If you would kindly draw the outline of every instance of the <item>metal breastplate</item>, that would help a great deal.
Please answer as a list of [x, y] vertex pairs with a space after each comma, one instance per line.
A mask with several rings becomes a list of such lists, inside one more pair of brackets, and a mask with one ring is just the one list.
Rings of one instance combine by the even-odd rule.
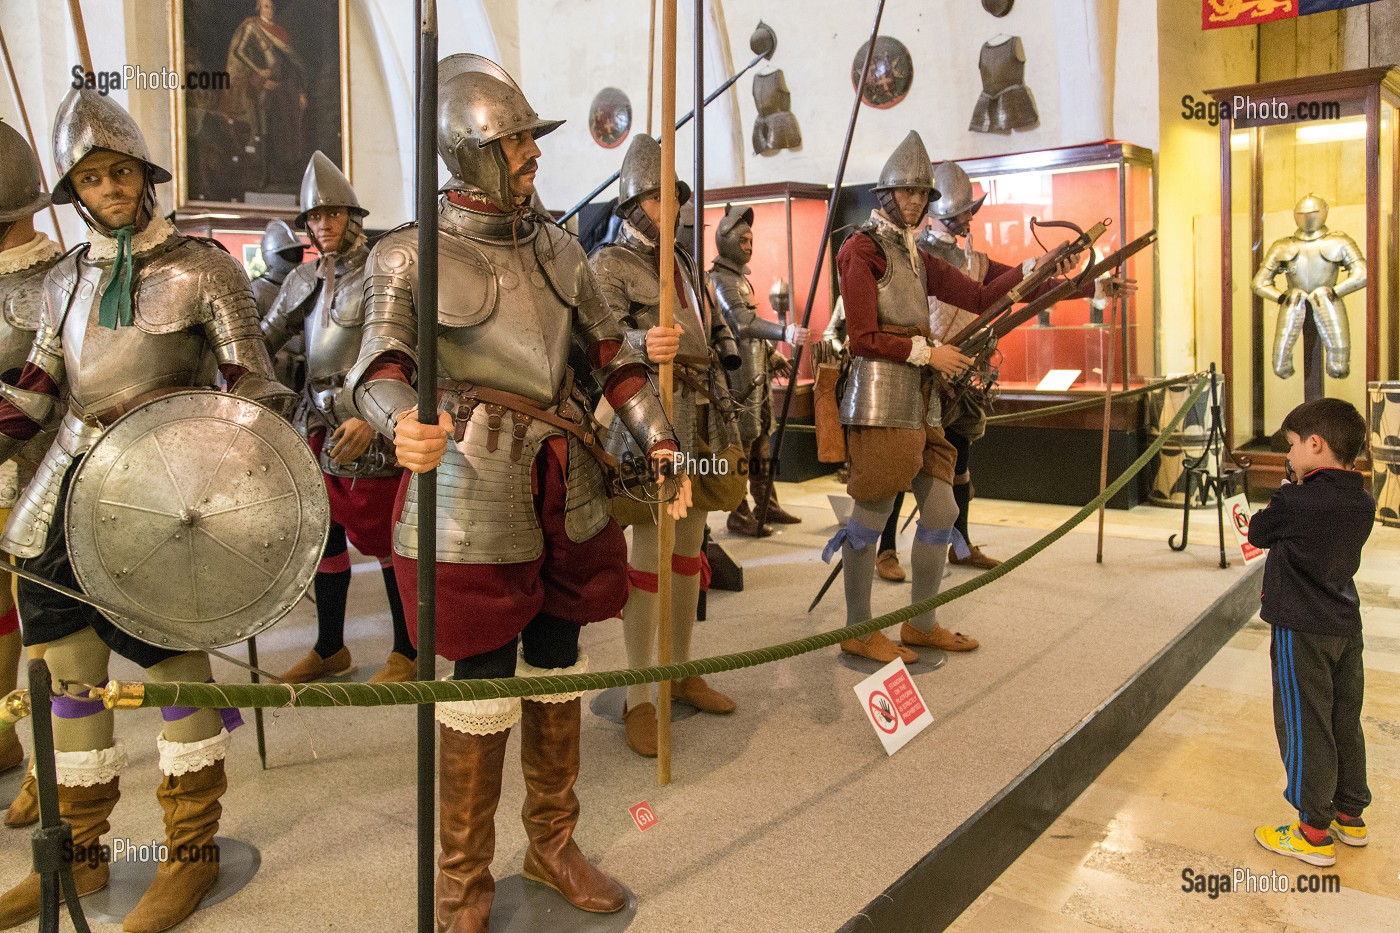
[[1320, 287], [1331, 287], [1336, 285], [1339, 275], [1342, 252], [1337, 242], [1329, 237], [1324, 236], [1312, 241], [1293, 238], [1292, 243], [1295, 253], [1284, 269], [1288, 286], [1310, 292]]
[[100, 297], [111, 277], [111, 265], [79, 260], [76, 264], [77, 279], [66, 285], [48, 279], [50, 306], [65, 316], [62, 331], [66, 379], [72, 406], [81, 415], [95, 415], [126, 403], [151, 390], [170, 387], [192, 387], [213, 384], [202, 378], [212, 372], [205, 365], [208, 346], [203, 332], [196, 326], [201, 312], [200, 278], [160, 260], [141, 273], [133, 301], [136, 325], [114, 329], [101, 326], [98, 320]]
[[984, 44], [979, 57], [979, 70], [983, 85], [969, 129], [979, 132], [1008, 132], [1014, 129], [1030, 128], [1038, 123], [1038, 112], [1024, 81], [1025, 64], [1023, 46], [1018, 37], [997, 45]]
[[484, 385], [522, 395], [544, 405], [555, 400], [563, 384], [572, 336], [573, 308], [565, 303], [548, 281], [532, 247], [533, 234], [516, 244], [443, 236], [439, 264], [440, 325], [438, 346], [440, 374], [453, 380]]
[[309, 384], [313, 393], [318, 389], [337, 387], [343, 384], [345, 376], [357, 361], [364, 321], [364, 264], [336, 277], [334, 294], [328, 316], [318, 302], [306, 319], [304, 332]]
[[[924, 384], [922, 368], [900, 361], [854, 356], [840, 406], [840, 421], [845, 425], [918, 428], [926, 423], [938, 425], [938, 413], [925, 405], [927, 394]], [[881, 324], [927, 332], [929, 317], [922, 259], [915, 254], [916, 271], [910, 265], [909, 254], [903, 245], [883, 236], [875, 236], [876, 241], [884, 252], [887, 268], [877, 285], [877, 320]]]

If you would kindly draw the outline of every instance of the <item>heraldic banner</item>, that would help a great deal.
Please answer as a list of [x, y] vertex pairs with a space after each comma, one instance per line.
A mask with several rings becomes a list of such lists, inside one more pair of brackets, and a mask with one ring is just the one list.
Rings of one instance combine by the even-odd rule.
[[1251, 25], [1369, 4], [1375, 0], [1202, 0], [1202, 29], [1209, 29]]

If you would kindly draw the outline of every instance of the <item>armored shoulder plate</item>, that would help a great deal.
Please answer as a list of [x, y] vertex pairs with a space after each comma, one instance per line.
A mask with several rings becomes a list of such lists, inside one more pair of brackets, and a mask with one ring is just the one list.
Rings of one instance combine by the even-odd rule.
[[310, 312], [310, 303], [321, 281], [317, 275], [316, 263], [305, 263], [290, 272], [282, 283], [277, 299], [284, 305], [287, 311], [299, 310], [302, 314]]
[[220, 299], [238, 292], [251, 294], [247, 279], [241, 266], [226, 252], [191, 238], [180, 238], [156, 256], [142, 269], [134, 299], [134, 322], [140, 330], [153, 335], [172, 333], [206, 323], [211, 305]]
[[0, 275], [0, 309], [4, 322], [12, 328], [32, 332], [38, 329], [43, 283], [48, 272], [56, 263], [56, 258], [4, 275]]
[[588, 273], [588, 260], [577, 238], [572, 234], [549, 223], [539, 223], [538, 228], [540, 232], [535, 239], [535, 253], [549, 282], [562, 301], [573, 308], [580, 303]]
[[[655, 272], [645, 260], [626, 248], [612, 245], [605, 245], [593, 254], [592, 263], [594, 273], [602, 286], [615, 289], [634, 305], [654, 306], [660, 302], [659, 280]], [[628, 309], [616, 308], [617, 313], [625, 313]]]

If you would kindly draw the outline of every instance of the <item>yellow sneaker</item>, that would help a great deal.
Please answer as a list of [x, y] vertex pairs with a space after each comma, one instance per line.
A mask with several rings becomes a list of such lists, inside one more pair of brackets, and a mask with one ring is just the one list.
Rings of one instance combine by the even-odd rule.
[[1354, 821], [1349, 823], [1343, 823], [1335, 818], [1330, 825], [1331, 833], [1336, 839], [1346, 845], [1354, 847], [1365, 847], [1368, 843], [1368, 831], [1366, 825], [1362, 819], [1358, 818]]
[[1334, 865], [1336, 861], [1333, 839], [1330, 835], [1320, 844], [1314, 845], [1304, 838], [1296, 822], [1279, 826], [1261, 826], [1256, 828], [1254, 835], [1257, 842], [1264, 848], [1282, 855], [1298, 859], [1311, 865], [1322, 867]]

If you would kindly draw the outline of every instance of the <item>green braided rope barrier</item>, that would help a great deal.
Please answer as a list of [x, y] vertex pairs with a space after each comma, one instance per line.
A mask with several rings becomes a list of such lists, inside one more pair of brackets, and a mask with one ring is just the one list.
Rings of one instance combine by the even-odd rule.
[[[986, 420], [986, 424], [998, 424], [1063, 413], [1103, 405], [1103, 396], [1018, 412], [1012, 412], [989, 416]], [[1113, 394], [1112, 399], [1116, 401], [1165, 389], [1169, 387], [1186, 383], [1201, 377], [1195, 373]]]
[[119, 701], [119, 708], [166, 706], [213, 708], [380, 706], [535, 696], [596, 690], [704, 675], [765, 664], [829, 647], [849, 638], [860, 637], [902, 622], [971, 593], [995, 581], [1035, 557], [1091, 515], [1116, 494], [1154, 458], [1208, 386], [1204, 376], [1187, 377], [1199, 381], [1172, 421], [1134, 463], [1099, 495], [1054, 530], [992, 570], [926, 600], [860, 623], [777, 645], [664, 666], [559, 676], [373, 684], [362, 683], [258, 684], [146, 683], [143, 695]]

